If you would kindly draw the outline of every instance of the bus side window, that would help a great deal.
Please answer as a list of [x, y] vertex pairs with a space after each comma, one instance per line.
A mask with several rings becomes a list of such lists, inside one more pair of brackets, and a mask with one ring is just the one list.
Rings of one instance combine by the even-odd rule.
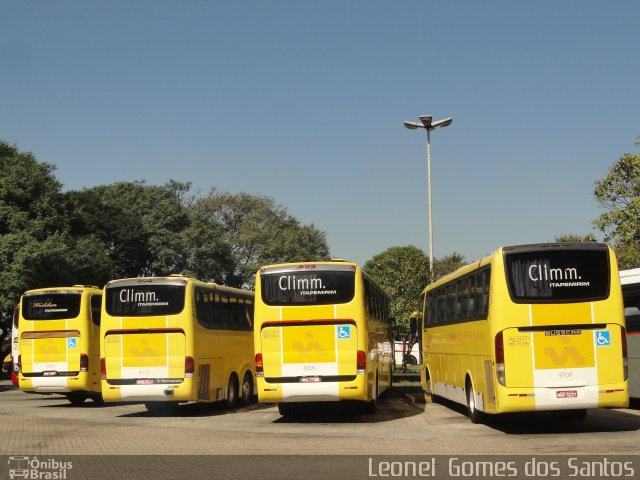
[[213, 292], [207, 289], [197, 287], [195, 291], [196, 316], [199, 323], [206, 328], [213, 328], [213, 309], [214, 305], [213, 298]]
[[90, 300], [91, 316], [92, 321], [95, 325], [100, 326], [101, 320], [101, 312], [102, 296], [95, 294], [90, 296]]
[[245, 301], [245, 311], [246, 319], [248, 326], [247, 330], [251, 330], [253, 329], [254, 319], [254, 306], [252, 301], [248, 299], [246, 300]]
[[482, 314], [485, 318], [488, 314], [489, 301], [490, 285], [490, 269], [483, 270], [483, 285], [484, 283], [483, 290]]

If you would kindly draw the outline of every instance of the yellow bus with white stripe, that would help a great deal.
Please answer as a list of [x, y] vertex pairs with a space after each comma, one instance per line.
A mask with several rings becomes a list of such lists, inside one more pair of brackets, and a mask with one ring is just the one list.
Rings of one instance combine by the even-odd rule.
[[608, 245], [595, 243], [560, 243], [503, 247], [476, 263], [466, 266], [428, 286], [422, 293], [420, 314], [423, 324], [423, 349], [422, 386], [428, 394], [443, 397], [466, 405], [473, 423], [480, 421], [484, 415], [508, 412], [551, 411], [560, 419], [582, 420], [589, 408], [607, 408], [626, 407], [629, 399], [628, 390], [625, 322], [623, 314], [621, 290], [615, 254]]
[[106, 402], [141, 401], [151, 411], [168, 412], [180, 403], [224, 401], [228, 406], [251, 403], [255, 390], [255, 372], [253, 353], [253, 292], [199, 281], [192, 278], [176, 275], [168, 277], [151, 277], [114, 280], [105, 285], [100, 348], [101, 357], [103, 398]]
[[624, 309], [627, 331], [629, 374], [629, 394], [631, 398], [640, 399], [640, 268], [626, 270], [620, 271], [620, 276], [624, 305]]
[[80, 404], [90, 397], [97, 401], [101, 400], [100, 364], [99, 357], [100, 321], [102, 290], [96, 287], [77, 285], [70, 287], [50, 288], [31, 290], [24, 293], [21, 298], [18, 323], [19, 357], [18, 364], [20, 389], [26, 392], [37, 393], [58, 393], [66, 395], [69, 401], [74, 404]]
[[355, 263], [340, 261], [293, 263], [265, 266], [258, 271], [256, 279], [256, 320], [254, 329], [258, 394], [259, 401], [268, 404], [278, 403], [281, 415], [290, 414], [298, 403], [353, 400], [363, 402], [369, 412], [375, 412], [377, 398], [391, 386], [393, 358], [392, 345], [392, 329], [387, 295]]

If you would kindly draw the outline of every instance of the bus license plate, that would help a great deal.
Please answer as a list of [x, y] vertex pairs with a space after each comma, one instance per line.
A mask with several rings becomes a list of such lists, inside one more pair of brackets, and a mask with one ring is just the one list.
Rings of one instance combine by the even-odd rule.
[[136, 385], [151, 385], [154, 383], [153, 379], [136, 379]]
[[300, 380], [301, 383], [316, 383], [321, 382], [321, 381], [320, 377], [301, 377]]
[[556, 392], [556, 394], [557, 398], [561, 399], [566, 398], [575, 398], [579, 397], [576, 390], [569, 390], [567, 391], [560, 391]]
[[55, 371], [44, 371], [43, 374], [43, 376], [56, 376], [57, 374], [57, 372]]

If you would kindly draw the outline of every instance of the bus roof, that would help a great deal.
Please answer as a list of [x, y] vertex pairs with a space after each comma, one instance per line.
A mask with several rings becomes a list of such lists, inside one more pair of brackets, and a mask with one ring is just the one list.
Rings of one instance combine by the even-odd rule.
[[357, 264], [353, 262], [340, 259], [331, 259], [333, 260], [321, 261], [313, 261], [293, 262], [277, 264], [274, 264], [263, 266], [259, 269], [259, 273], [271, 271], [298, 269], [303, 270], [306, 265], [324, 266], [333, 267], [345, 267], [349, 269], [356, 269], [360, 267]]
[[624, 285], [638, 283], [640, 283], [640, 268], [636, 268], [634, 269], [622, 270], [619, 272], [620, 276], [621, 284]]
[[46, 294], [63, 293], [75, 293], [79, 294], [85, 291], [89, 291], [93, 290], [102, 291], [99, 287], [83, 285], [72, 285], [74, 286], [58, 287], [49, 287], [29, 290], [23, 293], [23, 296], [29, 296]]
[[[489, 264], [496, 255], [500, 255], [505, 251], [519, 251], [542, 250], [552, 248], [563, 248], [594, 249], [610, 248], [606, 243], [590, 242], [551, 242], [549, 243], [537, 243], [505, 246], [499, 247], [488, 255], [474, 262], [468, 264], [438, 279], [424, 289], [426, 290], [446, 282], [449, 280], [457, 277]], [[639, 274], [640, 269], [637, 269]]]

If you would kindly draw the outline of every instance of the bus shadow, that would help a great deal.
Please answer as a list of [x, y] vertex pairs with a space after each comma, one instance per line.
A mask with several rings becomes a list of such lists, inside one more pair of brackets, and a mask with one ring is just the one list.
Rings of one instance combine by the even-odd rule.
[[[496, 415], [485, 415], [483, 421], [486, 426], [493, 429], [509, 435], [583, 433], [640, 431], [640, 416], [617, 409], [589, 409], [585, 421], [563, 421], [555, 417], [549, 412], [533, 412], [511, 413]], [[448, 400], [439, 398], [437, 403], [457, 412], [466, 417], [468, 412], [465, 406]]]
[[129, 417], [134, 418], [170, 417], [175, 418], [204, 417], [213, 417], [239, 413], [269, 408], [269, 406], [260, 404], [255, 401], [247, 406], [237, 407], [229, 409], [223, 402], [205, 403], [191, 403], [181, 404], [165, 411], [153, 412], [148, 410], [141, 404], [143, 410], [136, 412], [120, 415], [118, 417], [125, 418]]
[[586, 419], [582, 421], [565, 421], [559, 420], [550, 413], [540, 412], [509, 414], [501, 415], [494, 419], [490, 418], [487, 425], [504, 433], [513, 435], [530, 434], [586, 433], [605, 432], [615, 432], [636, 431], [640, 430], [640, 417], [620, 410], [606, 410], [592, 409], [588, 411]]
[[274, 420], [274, 424], [336, 424], [383, 423], [422, 414], [423, 410], [415, 407], [398, 398], [386, 398], [378, 400], [377, 413], [373, 414], [364, 412], [364, 405], [360, 403], [340, 402], [321, 402], [296, 405], [292, 413]]

